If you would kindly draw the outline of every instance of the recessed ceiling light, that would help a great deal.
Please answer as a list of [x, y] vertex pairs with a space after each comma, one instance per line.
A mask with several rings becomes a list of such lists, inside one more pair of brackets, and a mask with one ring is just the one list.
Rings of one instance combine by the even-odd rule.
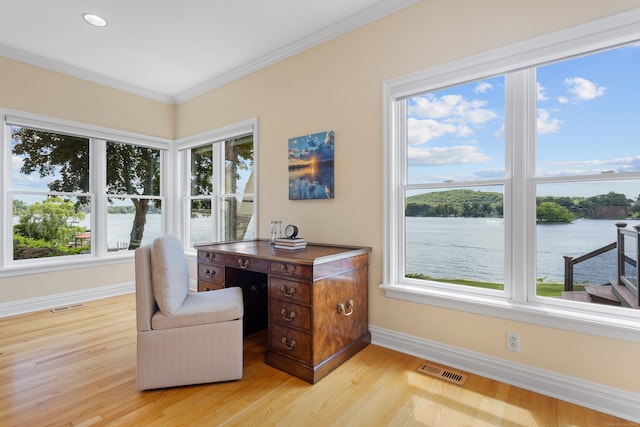
[[97, 15], [89, 13], [84, 13], [83, 16], [84, 20], [90, 24], [94, 26], [100, 27], [104, 27], [107, 26], [107, 21], [103, 18]]

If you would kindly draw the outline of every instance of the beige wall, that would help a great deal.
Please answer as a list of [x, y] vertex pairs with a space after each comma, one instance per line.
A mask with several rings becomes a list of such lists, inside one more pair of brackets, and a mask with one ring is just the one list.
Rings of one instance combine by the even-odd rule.
[[[175, 139], [175, 106], [151, 100], [23, 63], [0, 57], [0, 109], [9, 109], [38, 114], [56, 118], [168, 139]], [[129, 263], [93, 268], [82, 268], [35, 275], [22, 275], [5, 278], [0, 278], [0, 303], [24, 300], [63, 293], [79, 291], [114, 284], [130, 283], [133, 279], [133, 263]]]
[[[428, 0], [407, 9], [180, 105], [177, 110], [177, 136], [182, 137], [253, 117], [260, 119], [259, 164], [259, 223], [262, 237], [267, 237], [269, 220], [296, 221], [303, 235], [312, 241], [365, 245], [373, 247], [370, 266], [370, 321], [372, 325], [561, 373], [640, 393], [640, 384], [630, 376], [624, 366], [632, 366], [640, 348], [635, 344], [400, 301], [386, 298], [378, 286], [382, 280], [382, 129], [381, 90], [383, 81], [430, 67], [628, 10], [638, 6], [638, 1], [563, 0], [525, 1], [499, 0]], [[335, 199], [328, 201], [289, 201], [287, 189], [287, 138], [328, 129], [335, 130]], [[523, 347], [520, 353], [508, 352], [505, 347], [505, 332], [519, 331]], [[592, 369], [593, 360], [617, 360], [605, 369]]]
[[0, 56], [0, 108], [7, 108], [104, 127], [122, 130], [161, 138], [174, 139], [175, 129], [175, 107], [161, 102], [154, 101], [93, 83], [46, 70], [9, 59]]
[[[260, 236], [267, 237], [269, 220], [296, 221], [303, 236], [313, 241], [365, 245], [373, 247], [370, 266], [370, 324], [470, 350], [640, 393], [640, 386], [624, 366], [636, 366], [637, 344], [405, 302], [386, 298], [377, 286], [382, 280], [382, 135], [381, 87], [384, 80], [638, 7], [637, 0], [606, 2], [599, 0], [482, 0], [428, 0], [180, 105], [176, 108], [12, 61], [0, 57], [0, 106], [167, 138], [184, 137], [252, 118], [259, 117], [259, 216]], [[288, 201], [287, 138], [330, 129], [335, 130], [335, 199], [327, 201]], [[0, 302], [133, 280], [130, 263], [116, 266], [0, 279]], [[511, 329], [521, 333], [522, 352], [506, 352], [504, 334]], [[614, 360], [606, 369], [592, 369], [591, 360]]]

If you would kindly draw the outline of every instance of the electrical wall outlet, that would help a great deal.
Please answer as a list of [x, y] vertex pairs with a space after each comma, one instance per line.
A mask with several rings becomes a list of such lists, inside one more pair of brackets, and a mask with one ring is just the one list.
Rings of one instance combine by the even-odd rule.
[[520, 337], [518, 333], [512, 332], [507, 332], [507, 349], [512, 351], [519, 352], [520, 350]]

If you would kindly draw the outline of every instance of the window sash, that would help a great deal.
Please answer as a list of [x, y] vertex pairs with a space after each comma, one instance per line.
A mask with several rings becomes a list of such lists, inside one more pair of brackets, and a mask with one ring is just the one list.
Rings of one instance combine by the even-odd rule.
[[[380, 286], [388, 297], [492, 316], [636, 342], [640, 342], [639, 311], [593, 305], [577, 308], [573, 302], [535, 296], [536, 252], [535, 193], [535, 185], [550, 178], [535, 178], [535, 123], [536, 107], [535, 66], [640, 40], [640, 13], [628, 13], [478, 55], [383, 83], [383, 162], [384, 183], [383, 282]], [[472, 293], [451, 288], [421, 286], [403, 278], [403, 207], [405, 184], [403, 180], [406, 154], [403, 142], [405, 138], [402, 120], [407, 115], [402, 100], [413, 95], [501, 74], [506, 73], [508, 93], [505, 108], [514, 119], [505, 122], [507, 145], [507, 170], [511, 171], [505, 182], [505, 216], [510, 222], [505, 225], [509, 247], [504, 248], [513, 258], [506, 266], [505, 276], [511, 278], [510, 295], [502, 297]], [[598, 175], [598, 180], [615, 178]], [[597, 179], [587, 176], [578, 179]]]
[[[200, 241], [192, 241], [193, 235], [191, 213], [192, 201], [197, 200], [209, 200], [211, 207], [211, 238], [204, 240], [208, 242], [219, 241], [225, 237], [225, 223], [226, 219], [223, 214], [226, 201], [231, 198], [238, 199], [251, 198], [253, 204], [252, 215], [252, 222], [255, 223], [257, 211], [257, 182], [253, 182], [254, 192], [242, 193], [226, 193], [226, 170], [225, 147], [228, 142], [249, 135], [253, 137], [253, 180], [257, 174], [257, 133], [255, 129], [256, 121], [248, 121], [236, 125], [206, 133], [194, 138], [178, 141], [180, 148], [181, 164], [187, 178], [182, 186], [182, 213], [183, 219], [182, 228], [185, 239], [184, 245], [187, 250], [193, 250], [192, 244], [204, 243]], [[192, 154], [194, 150], [206, 146], [212, 146], [212, 161], [211, 194], [192, 194], [193, 189], [191, 176]], [[253, 237], [257, 236], [257, 231], [253, 230]]]
[[[8, 171], [1, 175], [3, 200], [12, 200], [15, 196], [27, 195], [58, 195], [74, 197], [86, 197], [90, 199], [91, 254], [38, 258], [26, 260], [13, 260], [12, 238], [4, 239], [0, 252], [0, 277], [68, 269], [78, 266], [100, 265], [113, 262], [122, 256], [114, 258], [107, 250], [107, 200], [105, 175], [106, 171], [106, 140], [160, 150], [160, 194], [154, 197], [163, 201], [166, 176], [164, 164], [170, 141], [158, 138], [139, 135], [131, 133], [45, 117], [33, 114], [0, 111], [3, 118], [3, 130], [1, 139], [3, 155], [3, 170]], [[89, 192], [71, 192], [33, 191], [17, 189], [11, 189], [10, 163], [11, 155], [11, 126], [20, 126], [55, 133], [89, 139]], [[4, 234], [12, 235], [12, 203], [8, 203], [2, 214], [2, 229]], [[165, 212], [163, 212], [162, 229], [166, 229]], [[110, 195], [114, 197], [122, 197], [119, 195]], [[132, 256], [131, 252], [126, 257]]]

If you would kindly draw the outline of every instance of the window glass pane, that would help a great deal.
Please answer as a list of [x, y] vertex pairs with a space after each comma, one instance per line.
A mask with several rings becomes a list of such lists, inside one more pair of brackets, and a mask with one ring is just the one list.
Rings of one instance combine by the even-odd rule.
[[195, 148], [191, 150], [190, 172], [190, 187], [191, 195], [195, 196], [200, 195], [211, 195], [213, 192], [213, 183], [212, 179], [213, 175], [213, 145], [207, 145], [201, 147]]
[[91, 253], [90, 223], [90, 201], [88, 197], [61, 197], [15, 194], [12, 201], [13, 207], [13, 260], [63, 256], [88, 253]]
[[245, 193], [253, 193], [253, 135], [248, 135], [243, 137], [225, 141], [225, 192], [228, 194]]
[[158, 196], [160, 192], [160, 150], [132, 145], [108, 142], [107, 147], [107, 192], [111, 194], [132, 195], [153, 195]]
[[[627, 229], [633, 230], [632, 226], [640, 224], [640, 180], [625, 180], [623, 181], [610, 181], [538, 184], [536, 188], [537, 192], [537, 243], [536, 262], [537, 296], [562, 297], [563, 291], [585, 291], [585, 285], [607, 285], [618, 275], [617, 223], [628, 223]], [[625, 243], [625, 255], [635, 257], [636, 241]], [[565, 297], [580, 300], [580, 294], [566, 294]], [[628, 268], [626, 272], [635, 277], [635, 268]], [[599, 287], [597, 291], [609, 291], [604, 287]]]
[[255, 234], [253, 219], [254, 204], [252, 195], [242, 197], [229, 197], [223, 199], [221, 216], [222, 222], [222, 240], [226, 241], [231, 240], [239, 240], [253, 238]]
[[637, 138], [640, 133], [640, 104], [638, 100], [640, 96], [640, 45], [636, 44], [549, 65], [537, 69], [537, 127], [536, 176], [550, 176], [629, 172], [640, 170], [640, 145]]
[[504, 286], [504, 241], [503, 186], [486, 186], [461, 189], [443, 189], [405, 192], [405, 273], [407, 277], [502, 290]]
[[196, 199], [190, 201], [190, 222], [189, 226], [190, 232], [190, 246], [203, 243], [211, 242], [213, 239], [213, 233], [212, 204], [210, 199]]
[[109, 197], [108, 200], [109, 205], [107, 219], [107, 251], [132, 250], [142, 245], [153, 242], [151, 241], [161, 235], [162, 216], [161, 201], [157, 199], [127, 198], [121, 198]]
[[456, 181], [473, 181], [497, 178], [502, 179], [505, 175], [504, 110], [505, 101], [504, 88], [504, 76], [493, 78], [420, 95], [407, 99], [407, 183], [412, 184]]
[[13, 190], [50, 192], [48, 191], [65, 192], [89, 192], [89, 139], [43, 131], [24, 127], [13, 126], [11, 130], [12, 134], [12, 160], [11, 183]]

